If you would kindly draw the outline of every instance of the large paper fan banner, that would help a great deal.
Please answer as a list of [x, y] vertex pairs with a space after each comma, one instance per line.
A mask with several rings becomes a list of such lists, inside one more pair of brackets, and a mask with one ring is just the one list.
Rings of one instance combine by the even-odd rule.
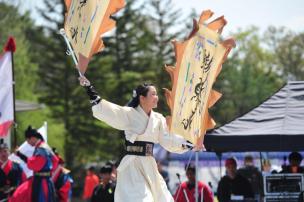
[[65, 0], [67, 11], [65, 18], [65, 22], [64, 29], [78, 61], [78, 65], [81, 73], [85, 73], [90, 59], [92, 56], [94, 54], [101, 51], [104, 47], [101, 35], [115, 27], [115, 21], [109, 17], [124, 7], [126, 1], [122, 0]]
[[165, 89], [165, 94], [168, 105], [171, 111], [171, 117], [166, 118], [169, 126], [170, 132], [181, 135], [188, 140], [197, 145], [203, 143], [203, 138], [207, 130], [214, 127], [215, 123], [208, 113], [208, 109], [214, 105], [221, 96], [221, 94], [211, 88], [221, 70], [222, 65], [231, 49], [235, 46], [234, 39], [221, 40], [220, 35], [224, 27], [227, 23], [223, 16], [216, 19], [208, 24], [207, 21], [214, 14], [211, 10], [203, 11], [198, 22], [194, 19], [193, 24], [193, 29], [187, 40], [182, 42], [172, 41], [175, 49], [176, 66], [166, 66], [166, 70], [170, 75], [172, 83], [172, 91]]

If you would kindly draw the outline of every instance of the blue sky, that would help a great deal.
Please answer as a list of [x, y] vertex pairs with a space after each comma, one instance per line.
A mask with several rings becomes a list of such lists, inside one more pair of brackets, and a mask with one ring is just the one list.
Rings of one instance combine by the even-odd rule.
[[[210, 9], [215, 12], [215, 16], [219, 16], [224, 15], [228, 22], [224, 30], [224, 34], [231, 31], [235, 31], [239, 28], [245, 28], [254, 25], [263, 30], [271, 25], [276, 26], [284, 26], [293, 31], [298, 32], [304, 32], [304, 0], [233, 0], [172, 0], [173, 4], [178, 8], [182, 9], [184, 14], [189, 13], [193, 7], [199, 13], [203, 10]], [[42, 0], [28, 0], [26, 1], [21, 1], [26, 8], [42, 7]], [[38, 24], [42, 23], [41, 19], [37, 19]], [[35, 12], [32, 12], [36, 17]]]
[[251, 25], [255, 25], [259, 27], [263, 30], [271, 25], [276, 26], [285, 26], [291, 30], [296, 32], [300, 32], [304, 31], [304, 0], [235, 0], [172, 0], [175, 5], [185, 11], [190, 12], [191, 8], [195, 8], [195, 10], [199, 13], [203, 10], [211, 9], [215, 13], [214, 16], [219, 16], [224, 15], [228, 22], [225, 28], [224, 32], [230, 31], [234, 31], [238, 28], [245, 28]]

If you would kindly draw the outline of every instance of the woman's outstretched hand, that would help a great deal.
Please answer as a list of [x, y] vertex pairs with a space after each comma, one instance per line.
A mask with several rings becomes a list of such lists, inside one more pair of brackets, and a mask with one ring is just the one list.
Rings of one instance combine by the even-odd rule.
[[202, 145], [195, 145], [192, 150], [195, 151], [206, 151], [206, 149], [204, 145], [205, 144], [200, 144]]
[[85, 88], [90, 99], [90, 104], [91, 102], [92, 106], [97, 105], [101, 100], [101, 98], [93, 86], [87, 78], [83, 76], [82, 76], [78, 78], [79, 81], [81, 86]]
[[182, 147], [185, 149], [191, 150], [195, 147], [194, 146], [191, 142], [187, 140], [186, 142], [182, 144]]
[[78, 78], [79, 81], [81, 86], [86, 87], [84, 86], [89, 86], [92, 84], [90, 82], [86, 77], [82, 76]]
[[189, 141], [185, 142], [187, 143], [182, 144], [182, 147], [186, 149], [188, 149], [194, 151], [206, 151], [206, 149], [204, 145], [205, 144], [199, 144], [195, 145], [193, 144]]

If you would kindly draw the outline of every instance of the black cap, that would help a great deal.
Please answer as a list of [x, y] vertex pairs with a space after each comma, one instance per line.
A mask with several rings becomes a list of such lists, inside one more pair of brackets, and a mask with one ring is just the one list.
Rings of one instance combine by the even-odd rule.
[[25, 132], [25, 138], [28, 138], [35, 137], [39, 139], [43, 140], [43, 138], [41, 134], [37, 131], [37, 129], [32, 128], [32, 126], [30, 125]]
[[302, 161], [302, 155], [300, 153], [296, 152], [292, 152], [291, 154], [290, 152], [289, 158], [288, 156], [289, 161], [294, 160], [300, 162]]
[[110, 165], [106, 165], [102, 167], [101, 166], [100, 173], [103, 174], [107, 174], [105, 173], [109, 174], [112, 173], [112, 167]]
[[0, 149], [7, 149], [8, 147], [8, 146], [4, 141], [4, 139], [0, 139]]

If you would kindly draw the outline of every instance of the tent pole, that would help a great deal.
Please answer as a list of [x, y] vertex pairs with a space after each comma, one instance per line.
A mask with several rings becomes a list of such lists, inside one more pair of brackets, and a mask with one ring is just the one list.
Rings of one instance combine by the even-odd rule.
[[263, 160], [262, 156], [262, 152], [259, 152], [260, 157], [260, 161], [261, 171], [263, 171], [263, 164], [262, 160]]
[[199, 153], [197, 150], [195, 153], [195, 166], [196, 170], [195, 175], [195, 202], [198, 202], [198, 167], [199, 169], [198, 164], [198, 159], [199, 161], [198, 157]]
[[222, 175], [222, 155], [223, 154], [219, 153], [219, 158], [220, 164], [219, 162], [220, 168], [220, 179]]
[[219, 161], [219, 175], [221, 179], [222, 173], [222, 153], [218, 152], [215, 152], [217, 157], [218, 157]]

